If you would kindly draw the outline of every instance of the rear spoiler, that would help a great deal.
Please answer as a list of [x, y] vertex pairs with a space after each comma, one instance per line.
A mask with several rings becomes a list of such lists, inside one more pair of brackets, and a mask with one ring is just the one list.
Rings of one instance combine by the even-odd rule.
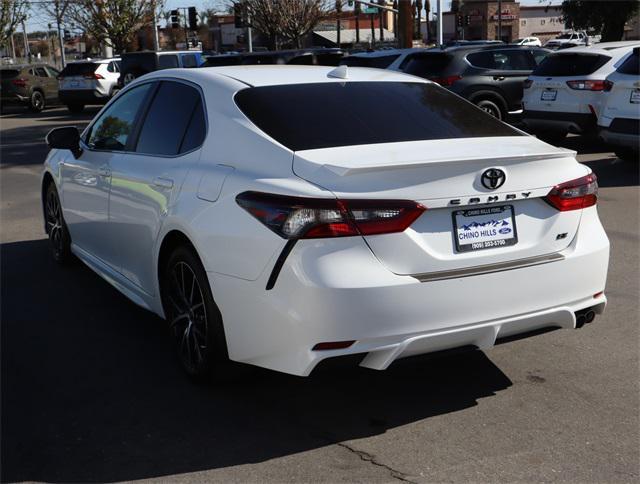
[[355, 166], [346, 164], [342, 165], [337, 163], [326, 164], [322, 164], [321, 167], [339, 176], [347, 176], [372, 172], [380, 172], [388, 170], [409, 169], [441, 164], [462, 163], [468, 163], [470, 164], [490, 161], [495, 164], [536, 161], [572, 157], [577, 155], [577, 151], [561, 148], [554, 148], [553, 151], [492, 157], [493, 156], [471, 157], [444, 157], [425, 161], [419, 160], [404, 162], [397, 162], [368, 165]]

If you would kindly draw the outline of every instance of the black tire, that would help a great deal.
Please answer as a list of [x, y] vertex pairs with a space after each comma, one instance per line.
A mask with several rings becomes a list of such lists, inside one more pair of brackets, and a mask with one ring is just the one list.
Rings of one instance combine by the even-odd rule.
[[640, 161], [639, 159], [640, 155], [640, 151], [632, 148], [626, 147], [617, 147], [614, 152], [618, 158], [624, 161], [632, 162], [636, 162]]
[[55, 261], [60, 264], [66, 264], [70, 262], [73, 257], [70, 246], [71, 240], [63, 215], [59, 197], [54, 183], [52, 181], [47, 187], [45, 194], [44, 207], [44, 213], [47, 233], [49, 238], [51, 252]]
[[477, 106], [484, 111], [496, 118], [500, 120], [504, 120], [506, 115], [498, 104], [498, 103], [493, 100], [484, 98], [485, 99], [478, 99], [474, 101]]
[[536, 131], [532, 134], [534, 134], [541, 140], [552, 145], [556, 145], [562, 142], [566, 138], [567, 134], [566, 132], [558, 131]]
[[45, 107], [45, 98], [41, 91], [33, 91], [29, 100], [28, 109], [32, 112], [41, 112]]
[[161, 282], [163, 306], [171, 335], [174, 341], [177, 355], [182, 367], [190, 377], [200, 381], [208, 378], [223, 379], [230, 366], [221, 314], [213, 299], [205, 270], [192, 247], [188, 246], [179, 246], [169, 257], [163, 269]]
[[85, 106], [84, 104], [78, 103], [67, 104], [67, 109], [72, 113], [80, 113], [84, 110]]

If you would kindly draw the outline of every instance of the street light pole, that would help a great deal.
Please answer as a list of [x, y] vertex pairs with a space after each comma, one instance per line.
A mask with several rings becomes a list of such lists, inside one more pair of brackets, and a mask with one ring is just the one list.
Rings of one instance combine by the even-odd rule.
[[442, 0], [437, 0], [437, 36], [438, 46], [442, 46], [443, 44], [443, 24], [442, 26], [443, 19], [442, 4]]
[[153, 37], [154, 49], [156, 52], [160, 50], [158, 33], [157, 22], [157, 15], [156, 11], [157, 9], [156, 0], [152, 0], [152, 4], [151, 6], [153, 13]]
[[502, 0], [498, 0], [498, 39], [496, 40], [502, 40]]

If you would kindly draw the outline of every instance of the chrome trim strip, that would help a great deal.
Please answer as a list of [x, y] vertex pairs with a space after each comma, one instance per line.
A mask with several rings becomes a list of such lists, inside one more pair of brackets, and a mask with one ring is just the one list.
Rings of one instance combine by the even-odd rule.
[[410, 275], [422, 282], [427, 282], [457, 278], [467, 277], [484, 274], [505, 271], [538, 265], [564, 260], [564, 256], [558, 253], [554, 253], [545, 255], [498, 263], [481, 265], [467, 268]]

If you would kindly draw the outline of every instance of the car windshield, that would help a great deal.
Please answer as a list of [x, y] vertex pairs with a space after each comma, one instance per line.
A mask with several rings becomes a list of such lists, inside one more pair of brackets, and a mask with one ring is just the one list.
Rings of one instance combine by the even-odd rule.
[[517, 39], [516, 39], [515, 43], [518, 44], [516, 43], [521, 43], [525, 41], [527, 39], [521, 38]]
[[98, 63], [83, 62], [79, 63], [68, 63], [61, 73], [61, 76], [81, 76], [94, 73], [98, 66]]
[[330, 82], [322, 83], [256, 87], [244, 89], [236, 94], [235, 102], [244, 114], [256, 125], [275, 140], [294, 151], [343, 146], [424, 140], [503, 136], [519, 136], [519, 132], [439, 86], [429, 83], [407, 82]]

